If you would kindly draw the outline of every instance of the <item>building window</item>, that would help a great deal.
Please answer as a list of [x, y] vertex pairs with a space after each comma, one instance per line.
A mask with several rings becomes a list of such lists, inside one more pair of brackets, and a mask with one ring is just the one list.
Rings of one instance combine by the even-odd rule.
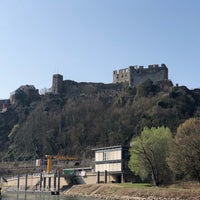
[[103, 161], [109, 160], [109, 152], [103, 152]]

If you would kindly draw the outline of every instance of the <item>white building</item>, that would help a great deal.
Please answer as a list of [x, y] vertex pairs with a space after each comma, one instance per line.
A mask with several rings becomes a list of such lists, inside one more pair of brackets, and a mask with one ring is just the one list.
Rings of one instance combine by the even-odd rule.
[[[123, 147], [121, 145], [117, 146], [113, 146], [92, 149], [95, 153], [95, 171], [97, 174], [97, 182], [123, 182], [125, 181], [125, 177], [126, 175], [129, 171], [127, 165], [128, 167], [128, 148]], [[104, 177], [104, 180], [102, 181], [102, 177]]]

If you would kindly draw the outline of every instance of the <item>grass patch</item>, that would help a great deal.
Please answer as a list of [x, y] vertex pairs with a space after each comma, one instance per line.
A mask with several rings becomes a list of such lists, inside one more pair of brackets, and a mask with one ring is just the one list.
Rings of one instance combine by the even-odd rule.
[[120, 184], [116, 184], [118, 185], [125, 188], [144, 188], [151, 187], [151, 185], [147, 183], [118, 183]]

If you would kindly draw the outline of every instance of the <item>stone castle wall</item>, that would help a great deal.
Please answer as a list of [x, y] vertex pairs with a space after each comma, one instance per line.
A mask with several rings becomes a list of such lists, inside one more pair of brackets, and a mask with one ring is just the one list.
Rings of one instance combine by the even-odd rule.
[[[149, 65], [147, 69], [142, 66], [131, 66], [125, 69], [120, 69], [118, 72], [117, 70], [113, 71], [113, 83], [128, 83], [130, 87], [131, 86], [136, 86], [145, 81], [148, 79], [153, 80], [151, 81], [155, 82], [163, 80], [168, 80], [168, 69], [165, 64], [161, 64], [161, 66], [157, 65]], [[74, 90], [77, 90], [77, 87], [74, 81], [65, 81], [63, 80], [63, 76], [59, 74], [54, 74], [52, 83], [51, 92], [54, 94], [60, 94], [69, 90], [69, 84], [70, 86], [74, 86]], [[79, 87], [86, 87], [84, 82], [83, 84], [79, 84]], [[90, 82], [90, 84], [92, 88], [92, 84]], [[113, 85], [112, 83], [112, 87], [114, 87]]]
[[129, 86], [136, 86], [139, 84], [140, 84], [148, 79], [153, 80], [151, 81], [155, 82], [163, 80], [168, 80], [168, 69], [165, 64], [161, 64], [161, 66], [157, 65], [149, 65], [148, 68], [144, 68], [143, 66], [131, 66], [125, 69], [118, 70], [120, 71], [118, 72], [117, 70], [113, 71], [113, 83], [122, 83], [124, 82], [129, 84]]
[[63, 92], [63, 76], [59, 74], [55, 74], [53, 75], [52, 88], [51, 89], [53, 94], [58, 94]]

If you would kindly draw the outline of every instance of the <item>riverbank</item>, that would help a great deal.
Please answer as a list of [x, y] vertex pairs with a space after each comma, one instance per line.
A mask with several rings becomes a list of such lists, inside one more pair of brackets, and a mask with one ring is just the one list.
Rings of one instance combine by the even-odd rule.
[[173, 200], [195, 200], [200, 199], [200, 185], [192, 184], [178, 185], [174, 185], [167, 187], [150, 187], [138, 188], [127, 186], [120, 186], [120, 184], [84, 184], [82, 185], [75, 185], [70, 189], [66, 191], [63, 192], [64, 195], [71, 196], [93, 197], [101, 199], [118, 200]]

